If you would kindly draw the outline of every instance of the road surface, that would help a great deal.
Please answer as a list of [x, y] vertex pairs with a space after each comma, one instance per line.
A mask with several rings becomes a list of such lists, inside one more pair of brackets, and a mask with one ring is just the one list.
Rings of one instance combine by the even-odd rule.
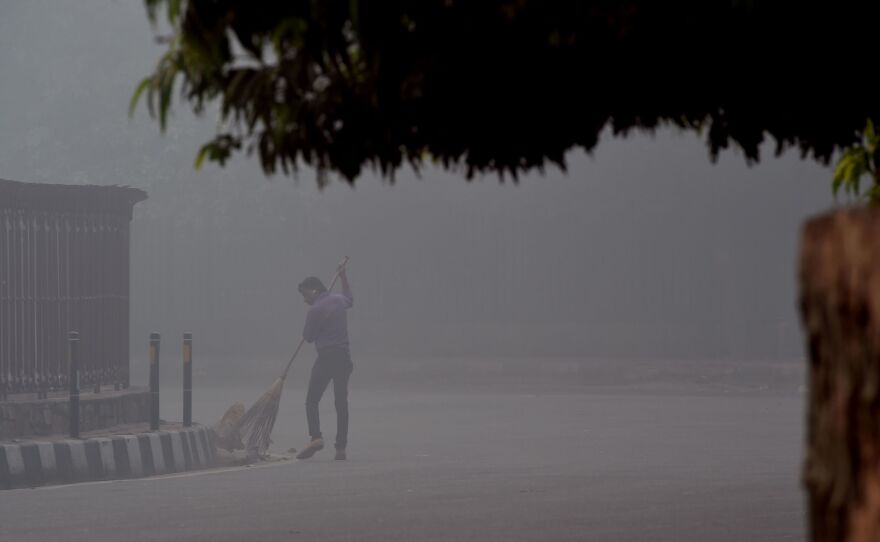
[[[716, 541], [803, 540], [805, 536], [804, 495], [799, 484], [803, 434], [803, 396], [799, 394], [733, 394], [567, 391], [525, 392], [521, 390], [419, 391], [365, 389], [352, 386], [351, 430], [348, 462], [335, 462], [329, 447], [310, 460], [138, 480], [84, 484], [0, 492], [0, 541], [202, 540], [207, 541], [434, 541], [589, 540]], [[306, 444], [302, 390], [293, 388], [285, 393], [273, 438], [277, 451]], [[221, 414], [232, 399], [252, 401], [264, 390], [201, 390], [196, 412]], [[331, 390], [327, 391], [321, 413], [326, 437], [331, 441], [335, 427]]]

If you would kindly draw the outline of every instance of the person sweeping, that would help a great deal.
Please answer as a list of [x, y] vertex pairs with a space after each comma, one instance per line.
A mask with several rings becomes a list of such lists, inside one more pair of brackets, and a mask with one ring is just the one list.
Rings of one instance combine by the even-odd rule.
[[345, 272], [345, 266], [350, 258], [346, 257], [340, 265], [329, 290], [342, 278], [344, 286], [343, 296], [331, 296], [318, 278], [310, 277], [299, 285], [299, 290], [308, 304], [313, 306], [308, 314], [304, 336], [286, 365], [283, 372], [254, 404], [240, 416], [235, 416], [237, 404], [230, 408], [215, 429], [218, 446], [229, 451], [245, 447], [249, 459], [257, 460], [266, 457], [285, 382], [293, 363], [307, 338], [316, 343], [319, 354], [318, 360], [313, 368], [308, 397], [307, 408], [310, 432], [314, 439], [301, 456], [306, 459], [323, 447], [318, 421], [317, 405], [330, 380], [334, 381], [338, 418], [337, 459], [345, 459], [345, 450], [347, 438], [347, 381], [352, 369], [348, 347], [346, 310], [352, 306], [353, 300]]
[[346, 460], [349, 415], [348, 406], [348, 382], [353, 369], [350, 351], [347, 323], [347, 310], [353, 307], [353, 298], [344, 263], [338, 267], [338, 276], [342, 285], [342, 294], [330, 293], [318, 277], [308, 277], [297, 286], [305, 303], [309, 306], [303, 331], [303, 340], [316, 345], [317, 357], [311, 371], [306, 401], [306, 411], [310, 441], [297, 455], [297, 459], [307, 459], [324, 448], [319, 416], [319, 403], [330, 382], [334, 383], [334, 395], [337, 418], [337, 430], [335, 444], [335, 460]]

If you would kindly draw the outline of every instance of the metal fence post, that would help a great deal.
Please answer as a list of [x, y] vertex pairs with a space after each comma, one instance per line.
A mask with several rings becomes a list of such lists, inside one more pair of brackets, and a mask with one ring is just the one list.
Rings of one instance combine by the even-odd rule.
[[69, 376], [69, 432], [71, 438], [79, 438], [80, 434], [80, 411], [79, 366], [79, 333], [71, 330], [68, 334]]
[[183, 398], [183, 412], [184, 426], [188, 427], [192, 425], [192, 333], [183, 333], [183, 371], [184, 375]]
[[159, 429], [159, 361], [160, 339], [160, 334], [155, 332], [150, 334], [150, 347], [149, 352], [150, 374], [150, 389], [151, 405], [150, 428], [154, 431]]

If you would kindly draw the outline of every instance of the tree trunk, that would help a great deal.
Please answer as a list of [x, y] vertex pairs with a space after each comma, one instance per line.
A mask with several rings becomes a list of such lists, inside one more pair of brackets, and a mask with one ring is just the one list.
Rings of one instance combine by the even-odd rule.
[[813, 541], [847, 541], [864, 542], [880, 540], [880, 209], [855, 208], [836, 212], [810, 220], [803, 229], [800, 269], [800, 310], [808, 341], [809, 369], [809, 393], [807, 443], [803, 479], [808, 495], [810, 536]]

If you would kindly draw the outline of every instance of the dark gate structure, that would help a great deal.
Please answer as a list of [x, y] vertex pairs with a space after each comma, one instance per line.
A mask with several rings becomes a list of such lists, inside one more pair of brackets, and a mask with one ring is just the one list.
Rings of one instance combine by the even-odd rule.
[[80, 333], [80, 386], [85, 389], [111, 385], [118, 389], [129, 386], [129, 228], [133, 206], [147, 197], [145, 192], [127, 187], [35, 184], [0, 180], [0, 401], [14, 393], [36, 393], [42, 395], [67, 388], [67, 333], [72, 330]]

